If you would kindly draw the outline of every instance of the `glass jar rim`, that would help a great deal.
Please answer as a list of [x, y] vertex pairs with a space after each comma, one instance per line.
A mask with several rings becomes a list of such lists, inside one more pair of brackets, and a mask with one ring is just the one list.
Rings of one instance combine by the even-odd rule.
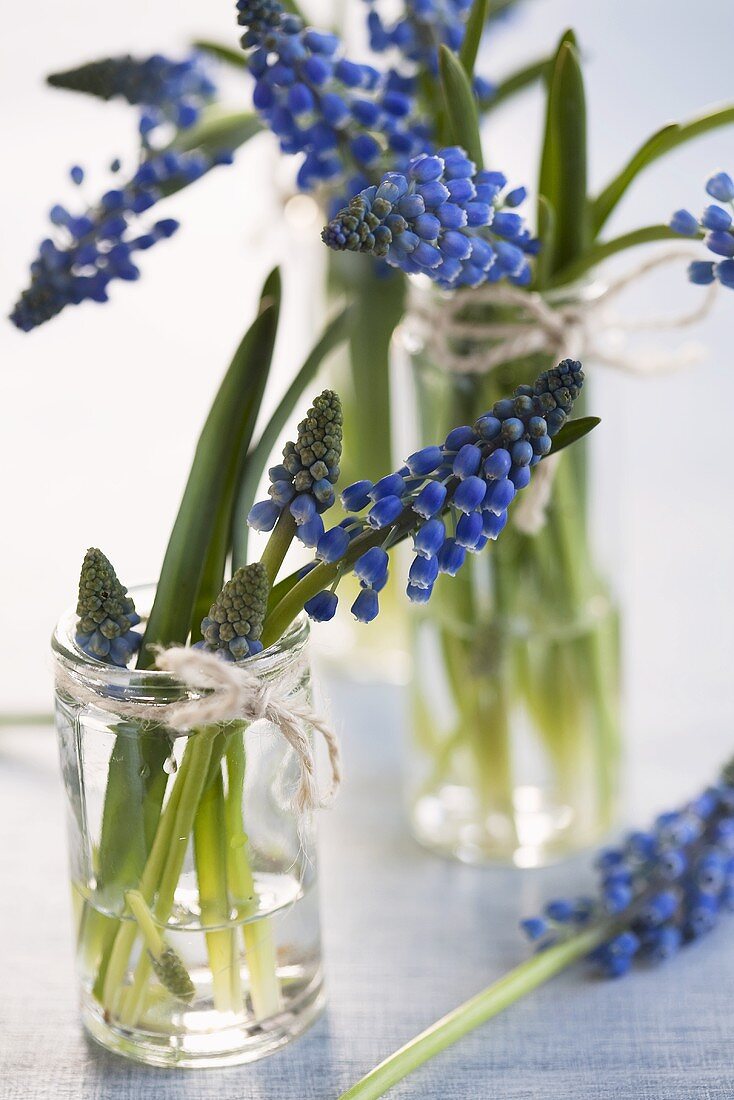
[[[75, 606], [71, 606], [62, 614], [52, 634], [51, 647], [54, 658], [71, 678], [91, 689], [101, 696], [123, 697], [128, 700], [153, 701], [160, 703], [199, 698], [204, 694], [185, 686], [173, 673], [165, 670], [115, 666], [90, 656], [80, 648], [75, 639], [77, 615]], [[310, 622], [305, 612], [301, 612], [293, 621], [282, 637], [263, 651], [234, 664], [250, 669], [263, 678], [272, 677], [301, 654], [309, 638]], [[155, 584], [130, 587], [129, 593], [135, 600], [138, 613], [144, 627], [155, 593]]]

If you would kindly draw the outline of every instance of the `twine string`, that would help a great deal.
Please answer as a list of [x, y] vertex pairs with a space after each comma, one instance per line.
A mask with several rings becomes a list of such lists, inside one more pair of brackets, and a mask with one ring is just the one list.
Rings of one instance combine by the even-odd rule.
[[[299, 815], [330, 805], [336, 795], [342, 780], [341, 756], [338, 739], [326, 720], [299, 696], [298, 685], [303, 669], [302, 664], [284, 674], [267, 679], [244, 665], [225, 662], [214, 654], [198, 649], [174, 646], [156, 651], [156, 668], [173, 674], [187, 689], [203, 693], [196, 697], [168, 703], [145, 703], [129, 701], [100, 693], [80, 682], [61, 665], [57, 666], [56, 687], [78, 701], [124, 718], [160, 723], [179, 734], [184, 734], [198, 727], [241, 720], [250, 723], [261, 720], [271, 723], [284, 738], [294, 753], [299, 766], [299, 779], [293, 802], [294, 808]], [[319, 793], [313, 747], [309, 733], [311, 729], [319, 733], [327, 746], [330, 771], [330, 784], [324, 795]]]

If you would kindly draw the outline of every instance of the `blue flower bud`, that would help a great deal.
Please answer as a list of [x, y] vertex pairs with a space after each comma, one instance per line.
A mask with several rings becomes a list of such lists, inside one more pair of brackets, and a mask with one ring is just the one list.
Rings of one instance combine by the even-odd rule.
[[467, 549], [473, 551], [483, 536], [483, 522], [482, 515], [475, 511], [470, 513], [462, 515], [459, 520], [456, 527], [456, 541], [458, 545]]
[[498, 515], [506, 511], [515, 496], [515, 486], [508, 478], [504, 478], [491, 483], [488, 487], [485, 503], [485, 507]]
[[472, 476], [467, 478], [459, 484], [455, 491], [452, 502], [456, 508], [465, 513], [473, 512], [480, 507], [487, 493], [487, 484], [481, 477]]
[[485, 537], [491, 540], [495, 540], [506, 526], [508, 519], [508, 513], [505, 511], [498, 514], [489, 510], [485, 510], [481, 512], [482, 520], [482, 532]]
[[265, 532], [273, 529], [281, 513], [281, 508], [274, 502], [270, 500], [266, 500], [255, 504], [251, 509], [248, 515], [247, 523], [254, 530]]
[[716, 265], [716, 276], [721, 284], [727, 288], [734, 289], [734, 260], [728, 259], [722, 261]]
[[455, 457], [453, 465], [453, 471], [455, 475], [463, 479], [477, 474], [482, 460], [481, 451], [476, 445], [467, 443], [462, 446]]
[[435, 471], [441, 464], [443, 460], [443, 452], [439, 446], [428, 446], [414, 453], [405, 461], [411, 474], [415, 476], [425, 476]]
[[338, 598], [335, 593], [327, 590], [322, 590], [304, 604], [304, 608], [309, 617], [317, 622], [323, 622], [330, 621], [334, 616], [336, 612], [338, 604]]
[[434, 518], [429, 520], [419, 528], [414, 537], [414, 549], [418, 555], [426, 557], [434, 557], [442, 547], [446, 538], [445, 526], [442, 520]]
[[421, 490], [412, 505], [414, 511], [428, 520], [442, 509], [446, 498], [447, 490], [443, 484], [433, 481], [426, 484]]
[[385, 496], [376, 502], [367, 514], [367, 521], [372, 528], [379, 529], [391, 525], [398, 517], [402, 513], [404, 506], [400, 497], [396, 496]]
[[527, 466], [530, 462], [534, 453], [532, 444], [526, 440], [520, 440], [512, 445], [511, 453], [512, 461], [515, 467], [520, 467]]
[[304, 523], [297, 525], [296, 532], [296, 537], [301, 541], [304, 546], [311, 548], [315, 548], [324, 533], [324, 524], [320, 515], [316, 514], [309, 520]]
[[509, 452], [503, 448], [499, 448], [489, 455], [485, 461], [483, 469], [485, 477], [489, 479], [501, 479], [506, 477], [512, 464], [512, 460]]
[[734, 235], [727, 232], [723, 232], [715, 230], [707, 234], [705, 241], [707, 248], [714, 254], [729, 258], [734, 257]]
[[476, 423], [475, 428], [481, 438], [490, 441], [496, 438], [502, 427], [502, 423], [497, 417], [487, 414], [479, 419]]
[[549, 931], [549, 927], [546, 921], [539, 917], [525, 918], [520, 922], [520, 926], [531, 941], [536, 941], [543, 937]]
[[371, 588], [363, 588], [358, 595], [351, 608], [352, 613], [357, 621], [364, 623], [368, 623], [374, 620], [377, 616], [379, 612], [379, 598], [377, 592]]
[[341, 527], [337, 526], [324, 533], [319, 540], [316, 547], [316, 555], [326, 562], [334, 562], [340, 559], [346, 552], [349, 546], [350, 540], [348, 533]]
[[683, 208], [674, 212], [670, 219], [670, 227], [673, 231], [686, 236], [695, 236], [699, 231], [699, 225], [697, 220], [693, 214]]
[[726, 231], [730, 229], [732, 225], [732, 215], [718, 205], [709, 205], [704, 210], [701, 221], [705, 228], [712, 230]]
[[730, 175], [722, 171], [711, 176], [706, 184], [706, 190], [709, 195], [718, 201], [723, 202], [730, 202], [734, 201], [734, 181]]
[[357, 559], [352, 571], [365, 587], [379, 588], [383, 586], [387, 578], [388, 572], [389, 558], [387, 553], [382, 547], [371, 547]]
[[372, 488], [372, 482], [367, 480], [363, 480], [352, 484], [343, 490], [340, 497], [342, 505], [346, 511], [358, 512], [367, 507], [370, 501], [369, 493]]
[[439, 566], [437, 558], [433, 557], [430, 558], [418, 556], [414, 558], [409, 571], [409, 583], [414, 587], [428, 589], [432, 588], [439, 573]]
[[476, 435], [472, 427], [465, 425], [453, 429], [446, 438], [444, 446], [446, 451], [451, 452], [458, 452], [464, 445], [476, 442]]
[[374, 503], [388, 496], [401, 496], [405, 490], [405, 485], [404, 480], [399, 473], [392, 473], [380, 479], [366, 494]]
[[438, 557], [439, 571], [450, 576], [455, 576], [464, 564], [466, 556], [466, 552], [465, 548], [461, 546], [452, 538], [448, 538], [439, 552]]
[[409, 583], [406, 588], [406, 593], [411, 602], [419, 604], [424, 604], [428, 602], [433, 591], [432, 587], [420, 587]]
[[301, 525], [313, 519], [317, 512], [316, 503], [313, 497], [307, 493], [301, 493], [292, 501], [289, 507], [290, 512], [298, 525]]

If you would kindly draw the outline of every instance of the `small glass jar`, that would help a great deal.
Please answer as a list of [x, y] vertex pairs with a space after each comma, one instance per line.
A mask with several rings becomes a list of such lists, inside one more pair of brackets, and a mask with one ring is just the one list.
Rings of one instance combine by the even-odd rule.
[[[599, 560], [611, 526], [607, 508], [604, 532], [595, 531], [588, 466], [588, 444], [583, 440], [537, 468], [530, 485], [510, 508], [510, 521], [498, 540], [478, 555], [470, 555], [455, 578], [439, 577], [429, 604], [412, 615], [412, 742], [407, 781], [412, 829], [421, 843], [441, 853], [471, 863], [507, 862], [524, 867], [540, 866], [597, 843], [614, 822], [617, 806], [620, 745], [619, 617]], [[394, 341], [394, 373], [405, 453], [443, 439], [451, 428], [474, 421], [522, 384], [528, 384], [569, 352], [517, 354], [516, 329], [528, 330], [528, 315], [488, 287], [460, 298], [415, 281], [408, 311]], [[546, 297], [546, 305], [575, 309], [600, 291], [591, 286]], [[537, 493], [545, 479], [546, 501]], [[582, 415], [582, 399], [573, 414]]]
[[[77, 936], [77, 960], [83, 1024], [95, 1039], [109, 1049], [146, 1064], [185, 1067], [232, 1065], [253, 1060], [276, 1050], [305, 1029], [324, 1007], [313, 825], [309, 816], [297, 816], [290, 803], [299, 778], [298, 760], [282, 735], [271, 723], [234, 721], [178, 734], [151, 715], [151, 708], [199, 697], [166, 672], [116, 668], [87, 657], [74, 642], [76, 616], [71, 610], [61, 620], [51, 641], [57, 670], [56, 719], [62, 771], [67, 794], [70, 871]], [[309, 697], [308, 620], [300, 617], [278, 644], [247, 661], [266, 682], [288, 674], [294, 696]], [[141, 615], [152, 605], [152, 588], [134, 592]]]

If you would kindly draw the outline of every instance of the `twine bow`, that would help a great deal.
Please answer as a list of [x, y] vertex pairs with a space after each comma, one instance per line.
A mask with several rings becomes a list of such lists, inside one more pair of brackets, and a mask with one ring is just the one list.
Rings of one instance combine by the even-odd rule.
[[[63, 690], [77, 700], [121, 716], [161, 723], [181, 734], [197, 727], [239, 720], [249, 723], [261, 720], [271, 723], [285, 739], [295, 754], [299, 767], [299, 782], [294, 797], [294, 809], [300, 814], [329, 805], [337, 793], [342, 777], [339, 741], [326, 720], [319, 716], [308, 703], [300, 700], [297, 686], [300, 669], [267, 680], [243, 664], [229, 663], [206, 651], [183, 647], [170, 647], [156, 652], [156, 668], [171, 673], [187, 688], [204, 694], [177, 702], [152, 704], [129, 702], [101, 694], [81, 684], [61, 666], [57, 666], [57, 689]], [[323, 797], [319, 794], [313, 749], [308, 732], [310, 728], [320, 733], [327, 746], [331, 777], [329, 788]]]
[[[633, 373], [645, 373], [691, 365], [701, 357], [701, 345], [688, 344], [673, 352], [634, 352], [623, 337], [628, 334], [647, 331], [667, 331], [688, 327], [704, 319], [711, 310], [716, 294], [716, 284], [712, 285], [694, 310], [671, 316], [624, 320], [609, 310], [609, 302], [653, 270], [690, 257], [689, 250], [673, 249], [644, 261], [601, 290], [591, 291], [572, 302], [554, 304], [543, 293], [502, 285], [486, 285], [472, 291], [469, 298], [461, 294], [448, 296], [439, 307], [424, 295], [417, 296], [412, 307], [430, 352], [442, 367], [456, 373], [487, 373], [501, 364], [535, 353], [592, 360], [605, 366]], [[507, 306], [516, 309], [520, 317], [510, 320], [489, 318], [465, 319], [466, 306]], [[460, 347], [462, 341], [469, 342], [473, 348]]]

